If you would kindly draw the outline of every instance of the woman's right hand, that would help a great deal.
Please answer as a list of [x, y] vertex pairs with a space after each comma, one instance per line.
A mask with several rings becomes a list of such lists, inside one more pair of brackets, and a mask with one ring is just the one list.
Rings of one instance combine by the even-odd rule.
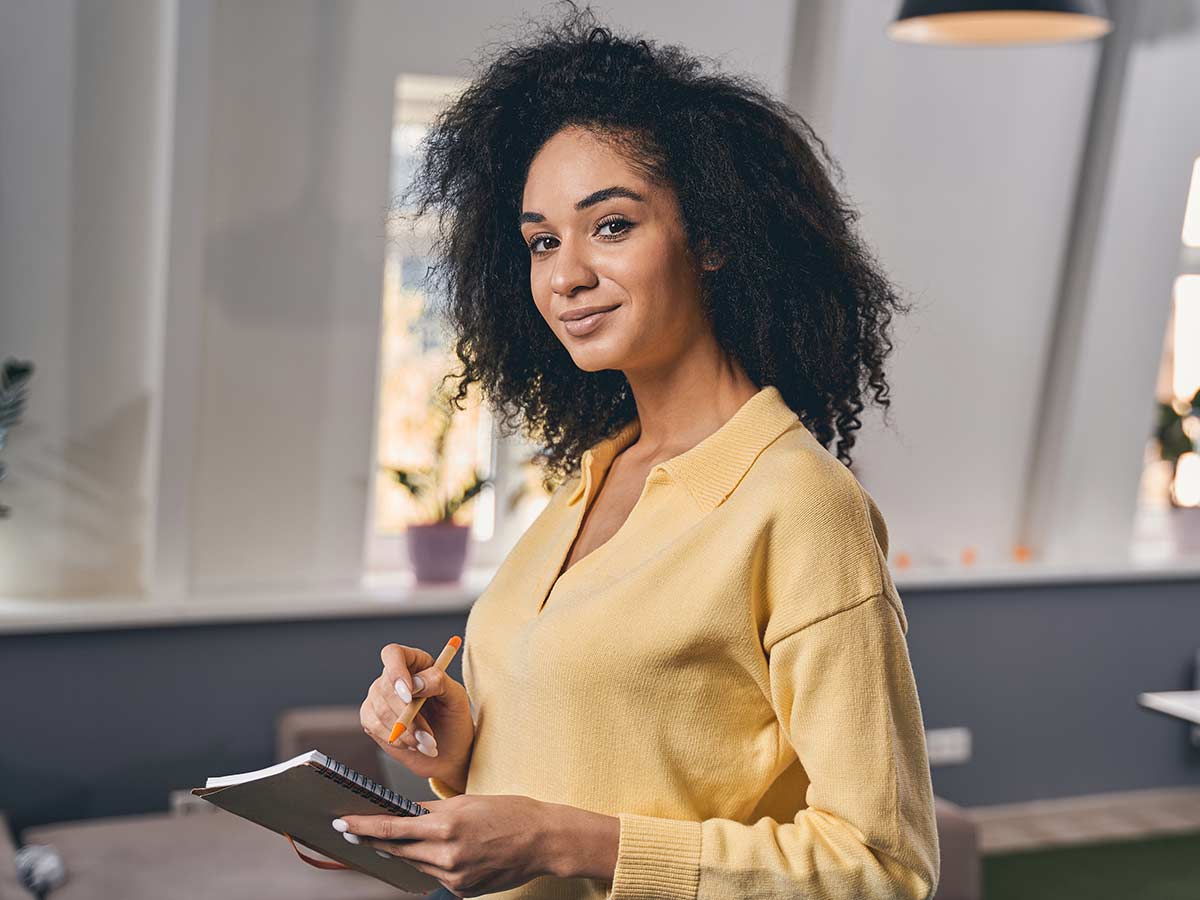
[[[434, 777], [460, 789], [464, 784], [474, 742], [474, 727], [466, 688], [434, 665], [435, 659], [425, 650], [392, 643], [381, 650], [382, 673], [372, 684], [360, 709], [360, 721], [365, 732], [391, 757], [420, 777]], [[416, 699], [427, 698], [409, 728], [392, 745], [387, 742], [393, 726], [409, 704], [397, 693], [396, 682], [402, 682]], [[414, 676], [420, 679], [418, 690], [414, 684]]]

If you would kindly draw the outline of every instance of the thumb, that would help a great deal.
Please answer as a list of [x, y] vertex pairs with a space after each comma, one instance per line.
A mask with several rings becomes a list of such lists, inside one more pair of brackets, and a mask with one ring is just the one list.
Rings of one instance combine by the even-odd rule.
[[469, 707], [465, 687], [446, 672], [436, 667], [430, 667], [414, 675], [414, 686], [420, 688], [416, 694], [417, 698], [426, 697], [430, 699], [435, 698], [448, 708], [458, 712]]

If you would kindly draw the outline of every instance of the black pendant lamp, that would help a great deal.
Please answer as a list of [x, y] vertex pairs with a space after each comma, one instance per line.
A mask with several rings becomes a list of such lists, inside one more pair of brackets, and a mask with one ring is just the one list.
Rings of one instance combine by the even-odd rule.
[[1061, 43], [1080, 41], [1101, 37], [1111, 31], [1112, 24], [1099, 0], [1060, 0], [1056, 2], [972, 2], [968, 0], [905, 0], [895, 21], [888, 26], [887, 33], [894, 39], [901, 42], [957, 46], [1011, 45]]

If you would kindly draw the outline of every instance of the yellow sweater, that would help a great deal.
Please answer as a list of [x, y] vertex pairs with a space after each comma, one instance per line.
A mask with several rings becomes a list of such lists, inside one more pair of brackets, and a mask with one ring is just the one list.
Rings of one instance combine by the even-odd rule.
[[[563, 483], [513, 549], [469, 614], [464, 637], [463, 678], [476, 715], [477, 732], [466, 787], [468, 794], [519, 794], [620, 817], [620, 841], [614, 881], [542, 877], [493, 897], [634, 900], [745, 900], [768, 897], [813, 900], [871, 900], [931, 897], [938, 881], [940, 857], [921, 709], [905, 640], [907, 618], [886, 566], [887, 530], [875, 503], [847, 468], [818, 443], [772, 385], [750, 398], [722, 427], [685, 453], [654, 466], [629, 517], [616, 534], [555, 579], [611, 460], [640, 433], [637, 419], [583, 453], [580, 474]], [[429, 779], [439, 798], [455, 796], [448, 784]]]

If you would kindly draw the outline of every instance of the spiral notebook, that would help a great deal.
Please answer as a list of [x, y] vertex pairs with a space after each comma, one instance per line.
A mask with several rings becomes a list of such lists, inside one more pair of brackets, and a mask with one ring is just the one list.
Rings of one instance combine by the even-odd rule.
[[[280, 834], [281, 852], [292, 852], [287, 845], [289, 841], [317, 851], [337, 863], [309, 859], [295, 849], [303, 862], [325, 869], [355, 869], [405, 891], [424, 894], [442, 887], [439, 881], [399, 857], [381, 858], [372, 846], [350, 844], [331, 825], [332, 820], [343, 815], [377, 815], [416, 816], [428, 814], [430, 810], [314, 749], [284, 762], [257, 771], [208, 778], [204, 788], [193, 788], [191, 793], [219, 807]], [[327, 877], [338, 878], [340, 873], [331, 872]]]

